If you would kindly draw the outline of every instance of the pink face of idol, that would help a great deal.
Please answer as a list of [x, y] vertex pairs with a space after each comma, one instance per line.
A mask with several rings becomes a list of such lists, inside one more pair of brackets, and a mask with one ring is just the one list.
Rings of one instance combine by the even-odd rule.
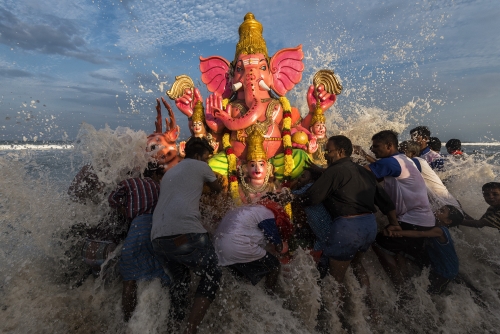
[[199, 121], [195, 121], [192, 123], [192, 127], [193, 133], [196, 137], [197, 135], [199, 136], [207, 134], [203, 123]]
[[258, 180], [264, 180], [266, 176], [267, 170], [267, 162], [264, 160], [252, 160], [247, 163], [247, 167], [248, 173], [251, 179]]
[[257, 85], [261, 79], [269, 86], [271, 85], [272, 77], [268, 65], [266, 58], [261, 52], [256, 54], [244, 55], [240, 55], [234, 69], [233, 79], [233, 83], [241, 82], [245, 86], [253, 82], [257, 90], [265, 90]]
[[311, 128], [311, 132], [318, 138], [324, 138], [326, 134], [326, 128], [325, 124], [320, 122], [316, 122]]

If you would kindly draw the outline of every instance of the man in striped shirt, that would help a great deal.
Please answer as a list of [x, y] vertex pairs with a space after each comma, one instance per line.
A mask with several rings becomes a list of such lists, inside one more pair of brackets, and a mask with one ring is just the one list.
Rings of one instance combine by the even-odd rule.
[[[144, 175], [149, 175], [153, 177], [135, 178], [126, 179], [120, 182], [116, 189], [109, 195], [108, 199], [109, 205], [113, 208], [120, 209], [126, 218], [131, 222], [134, 218], [144, 214], [152, 214], [158, 200], [158, 196], [160, 188], [159, 181], [156, 181], [154, 178], [158, 179], [156, 172], [152, 173], [148, 168]], [[159, 180], [161, 180], [161, 176], [159, 176]]]
[[122, 181], [113, 192], [109, 195], [108, 199], [110, 206], [121, 211], [131, 223], [128, 233], [123, 245], [119, 267], [123, 281], [122, 304], [125, 322], [130, 319], [137, 303], [137, 280], [150, 280], [158, 277], [164, 285], [168, 285], [170, 281], [161, 264], [155, 257], [150, 238], [153, 213], [159, 198], [160, 183], [164, 170], [150, 163], [144, 173], [144, 178], [132, 178]]

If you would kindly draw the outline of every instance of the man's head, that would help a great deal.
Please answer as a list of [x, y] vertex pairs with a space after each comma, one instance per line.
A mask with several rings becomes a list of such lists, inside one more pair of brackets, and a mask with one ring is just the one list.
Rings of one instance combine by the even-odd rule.
[[439, 153], [441, 149], [442, 144], [440, 140], [436, 137], [430, 137], [429, 141], [429, 145], [430, 149], [434, 151]]
[[163, 168], [156, 163], [158, 162], [149, 162], [147, 168], [144, 170], [143, 175], [144, 177], [148, 177], [158, 181], [161, 180], [161, 179], [165, 172]]
[[440, 225], [444, 225], [449, 228], [457, 226], [461, 224], [464, 219], [464, 215], [460, 211], [459, 209], [454, 206], [450, 205], [445, 205], [436, 211], [435, 216], [439, 224]]
[[458, 139], [449, 139], [445, 146], [449, 154], [452, 154], [457, 151], [461, 151], [461, 141]]
[[186, 158], [194, 159], [202, 161], [207, 162], [213, 152], [213, 148], [205, 138], [192, 137], [186, 142], [185, 149]]
[[325, 150], [325, 158], [328, 162], [328, 164], [331, 164], [338, 160], [346, 157], [350, 157], [353, 151], [352, 143], [351, 143], [350, 139], [346, 137], [341, 135], [336, 135], [338, 136], [333, 136], [328, 139]]
[[304, 186], [317, 180], [321, 175], [322, 174], [312, 169], [304, 169], [304, 170], [301, 174], [297, 180], [297, 188], [300, 188]]
[[398, 149], [400, 153], [404, 153], [408, 158], [418, 157], [420, 153], [420, 147], [416, 142], [412, 141], [404, 141], [399, 144]]
[[376, 158], [384, 158], [398, 153], [398, 135], [395, 131], [391, 130], [384, 130], [379, 132], [372, 136], [372, 145], [369, 149], [375, 154]]
[[421, 149], [425, 149], [427, 146], [430, 139], [431, 132], [430, 131], [427, 126], [418, 126], [410, 130], [410, 134], [411, 140], [415, 141], [416, 142], [420, 145]]
[[488, 182], [482, 186], [482, 191], [485, 202], [491, 206], [496, 207], [500, 207], [500, 183], [498, 182]]

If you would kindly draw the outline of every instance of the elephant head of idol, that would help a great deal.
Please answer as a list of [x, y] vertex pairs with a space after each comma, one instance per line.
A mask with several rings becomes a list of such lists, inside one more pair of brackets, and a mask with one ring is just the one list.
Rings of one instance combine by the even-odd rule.
[[155, 123], [156, 128], [154, 133], [150, 134], [147, 138], [147, 151], [152, 153], [152, 158], [156, 161], [158, 165], [162, 166], [165, 172], [177, 164], [181, 159], [178, 154], [178, 150], [176, 142], [180, 133], [180, 129], [176, 122], [174, 112], [164, 98], [161, 98], [163, 104], [168, 111], [170, 120], [165, 117], [166, 127], [165, 133], [163, 132], [162, 125], [162, 118], [160, 101], [158, 98], [156, 107], [157, 113], [157, 117]]
[[218, 94], [225, 99], [235, 94], [237, 98], [245, 101], [246, 107], [252, 111], [260, 108], [254, 108], [262, 99], [269, 98], [271, 90], [279, 96], [283, 96], [300, 82], [304, 68], [302, 45], [292, 48], [287, 48], [277, 51], [273, 56], [269, 57], [265, 40], [262, 35], [263, 27], [261, 23], [257, 21], [252, 13], [247, 13], [244, 18], [244, 22], [240, 25], [239, 30], [240, 39], [236, 46], [235, 58], [231, 63], [222, 57], [214, 56], [206, 58], [200, 57], [200, 69], [202, 73], [202, 81], [206, 84], [209, 91]]

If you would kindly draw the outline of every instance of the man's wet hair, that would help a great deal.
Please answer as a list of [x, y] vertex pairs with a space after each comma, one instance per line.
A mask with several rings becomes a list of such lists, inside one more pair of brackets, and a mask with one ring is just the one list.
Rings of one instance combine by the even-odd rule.
[[263, 200], [267, 199], [277, 203], [278, 204], [283, 207], [287, 204], [293, 201], [293, 196], [291, 192], [283, 191], [281, 192], [268, 192], [264, 194], [261, 198]]
[[482, 191], [484, 192], [488, 190], [496, 189], [500, 189], [500, 182], [488, 182], [482, 186]]
[[429, 139], [429, 143], [428, 143], [431, 150], [435, 151], [440, 152], [442, 145], [441, 141], [436, 137], [430, 137]]
[[213, 148], [208, 141], [204, 138], [195, 137], [191, 137], [186, 143], [185, 148], [185, 157], [188, 158], [193, 158], [198, 154], [199, 156], [203, 156], [207, 150], [209, 154], [213, 154]]
[[411, 135], [416, 132], [417, 134], [421, 136], [425, 139], [429, 139], [431, 135], [431, 133], [428, 127], [426, 126], [418, 126], [410, 130], [410, 135]]
[[420, 145], [417, 143], [413, 141], [404, 141], [399, 144], [400, 152], [406, 154], [407, 152], [412, 153], [413, 157], [418, 157], [420, 154]]
[[458, 226], [463, 222], [464, 218], [464, 216], [462, 212], [456, 207], [451, 205], [447, 205], [445, 206], [449, 209], [449, 213], [448, 218], [452, 221], [451, 224], [447, 225], [448, 228]]
[[342, 149], [347, 157], [351, 157], [353, 150], [352, 143], [348, 137], [341, 135], [337, 135], [329, 138], [328, 141], [330, 141], [335, 145], [337, 149]]
[[448, 140], [445, 146], [448, 149], [452, 151], [457, 151], [457, 150], [461, 151], [461, 141], [458, 139], [452, 139]]
[[158, 162], [148, 162], [148, 165], [146, 169], [144, 170], [143, 175], [145, 177], [151, 177], [155, 175], [156, 174], [162, 176], [160, 175], [164, 174], [163, 169], [156, 163]]
[[398, 146], [398, 133], [392, 130], [384, 130], [379, 132], [372, 136], [372, 141], [379, 141], [385, 144], [387, 144], [391, 143], [397, 150]]

